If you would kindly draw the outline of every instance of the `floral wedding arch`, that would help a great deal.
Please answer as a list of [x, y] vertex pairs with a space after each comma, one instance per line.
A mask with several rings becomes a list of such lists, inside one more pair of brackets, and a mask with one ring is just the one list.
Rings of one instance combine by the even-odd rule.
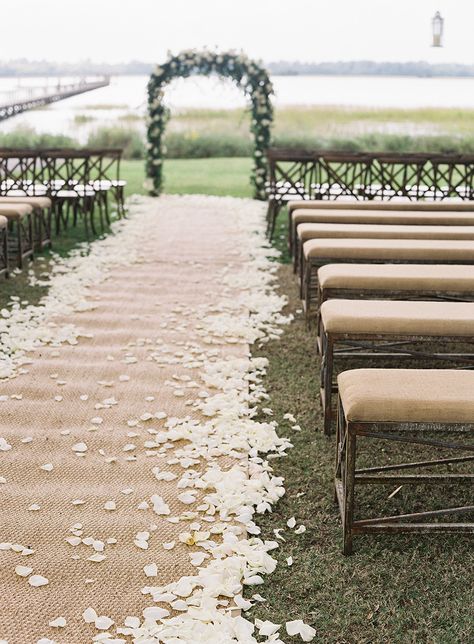
[[169, 111], [164, 102], [164, 87], [175, 78], [186, 78], [194, 74], [207, 75], [216, 74], [222, 78], [228, 78], [234, 81], [250, 100], [251, 124], [251, 131], [254, 137], [253, 166], [251, 178], [254, 189], [254, 196], [258, 199], [265, 199], [265, 183], [267, 175], [267, 164], [266, 151], [270, 144], [273, 110], [270, 97], [274, 91], [267, 72], [260, 64], [250, 59], [244, 54], [231, 51], [219, 54], [208, 51], [186, 50], [175, 56], [170, 56], [164, 64], [156, 68], [150, 78], [148, 86], [148, 141], [147, 174], [152, 193], [156, 195], [160, 194], [163, 182], [163, 137], [166, 124], [169, 117]]

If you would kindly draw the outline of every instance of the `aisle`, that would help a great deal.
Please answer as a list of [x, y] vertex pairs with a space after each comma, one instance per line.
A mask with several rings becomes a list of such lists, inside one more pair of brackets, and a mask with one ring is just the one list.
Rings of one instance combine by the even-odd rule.
[[[255, 576], [272, 570], [274, 563], [261, 540], [246, 540], [246, 532], [258, 533], [252, 518], [255, 506], [275, 502], [283, 492], [281, 481], [272, 478], [254, 448], [284, 452], [289, 443], [277, 437], [273, 424], [253, 421], [250, 409], [265, 394], [258, 383], [265, 366], [261, 360], [249, 360], [249, 342], [279, 333], [281, 301], [270, 289], [272, 266], [261, 247], [263, 206], [257, 202], [215, 197], [165, 197], [136, 200], [130, 219], [118, 226], [116, 235], [93, 244], [91, 255], [58, 263], [45, 308], [24, 316], [17, 312], [16, 343], [25, 347], [41, 338], [49, 342], [21, 360], [3, 362], [3, 373], [13, 372], [0, 385], [0, 637], [12, 644], [48, 643], [81, 644], [99, 636], [103, 642], [160, 641], [158, 632], [185, 634], [189, 627], [189, 641], [206, 641], [243, 628], [243, 622], [217, 610], [235, 596], [242, 607], [240, 582], [257, 583]], [[53, 310], [61, 313], [49, 327]]]

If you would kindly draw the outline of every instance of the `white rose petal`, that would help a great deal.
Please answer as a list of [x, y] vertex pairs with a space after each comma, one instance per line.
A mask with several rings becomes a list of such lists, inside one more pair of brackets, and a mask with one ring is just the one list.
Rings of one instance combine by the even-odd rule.
[[153, 509], [156, 514], [161, 515], [170, 515], [170, 509], [161, 496], [154, 494], [150, 499], [153, 505]]
[[281, 625], [273, 623], [267, 620], [260, 623], [258, 628], [260, 636], [266, 636], [268, 637], [278, 632], [281, 626]]
[[86, 452], [88, 448], [86, 444], [84, 442], [81, 442], [77, 443], [72, 446], [72, 450], [75, 452], [82, 453]]
[[172, 542], [167, 542], [163, 543], [163, 548], [166, 550], [170, 550], [174, 548], [176, 542], [174, 541], [170, 541]]
[[152, 563], [144, 566], [144, 572], [147, 577], [156, 577], [158, 573], [158, 569], [156, 564]]
[[316, 634], [316, 630], [310, 626], [306, 624], [301, 620], [294, 620], [285, 623], [286, 631], [291, 636], [299, 635], [304, 642], [311, 642], [314, 638]]
[[98, 630], [108, 630], [114, 623], [114, 621], [110, 618], [106, 616], [98, 616], [95, 620], [94, 622], [95, 626]]
[[33, 576], [29, 577], [28, 582], [32, 587], [38, 587], [46, 585], [50, 582], [49, 581], [48, 579], [41, 575], [31, 575]]
[[167, 609], [163, 609], [158, 607], [150, 607], [143, 610], [143, 618], [150, 620], [160, 620], [170, 615], [170, 613]]
[[125, 626], [131, 628], [139, 628], [140, 624], [140, 619], [137, 617], [131, 616], [127, 616], [125, 620], [124, 621]]
[[8, 451], [12, 449], [12, 446], [2, 437], [0, 437], [0, 451]]
[[94, 623], [97, 618], [98, 617], [96, 612], [92, 607], [88, 607], [82, 614], [83, 620], [87, 623]]
[[49, 626], [55, 628], [62, 628], [66, 626], [67, 622], [67, 620], [63, 617], [59, 617], [49, 622]]

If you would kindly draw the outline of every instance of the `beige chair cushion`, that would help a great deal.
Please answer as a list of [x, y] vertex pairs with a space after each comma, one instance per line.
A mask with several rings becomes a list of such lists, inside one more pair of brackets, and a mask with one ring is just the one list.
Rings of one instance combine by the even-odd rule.
[[318, 269], [318, 282], [322, 289], [330, 288], [380, 290], [412, 290], [474, 292], [474, 265], [448, 265], [410, 264], [385, 264], [377, 265], [375, 270], [374, 264], [327, 264]]
[[295, 209], [339, 209], [378, 210], [395, 210], [418, 211], [463, 211], [474, 212], [474, 202], [465, 200], [457, 200], [453, 199], [440, 201], [412, 201], [402, 198], [393, 199], [389, 201], [375, 200], [357, 200], [350, 198], [342, 198], [335, 200], [324, 200], [288, 201], [288, 207], [290, 212]]
[[6, 217], [0, 215], [0, 229], [3, 229], [7, 227], [8, 223], [8, 221]]
[[5, 204], [12, 204], [25, 203], [30, 205], [34, 208], [42, 208], [40, 209], [49, 208], [52, 206], [52, 202], [50, 198], [46, 197], [38, 196], [0, 196], [0, 205]]
[[474, 341], [474, 302], [391, 301], [387, 300], [363, 300], [331, 299], [324, 302], [321, 307], [321, 320], [325, 331], [331, 333], [346, 334], [391, 334], [425, 336], [473, 336]]
[[338, 377], [338, 387], [346, 418], [351, 421], [374, 422], [411, 422], [474, 423], [474, 371], [442, 369], [437, 370], [411, 369], [358, 369], [341, 373]]
[[474, 240], [434, 240], [430, 239], [424, 240], [402, 239], [338, 239], [330, 238], [307, 240], [303, 246], [305, 259], [323, 259], [327, 258], [336, 259], [349, 259], [379, 261], [381, 260], [418, 261], [474, 261]]
[[341, 209], [295, 209], [292, 213], [293, 226], [298, 226], [303, 223], [345, 223], [410, 225], [430, 225], [459, 226], [463, 225], [470, 226], [474, 225], [474, 212], [458, 212], [420, 211], [416, 212], [412, 211], [394, 210], [390, 211], [382, 210]]
[[412, 239], [474, 239], [474, 226], [428, 226], [360, 224], [314, 223], [304, 223], [299, 225], [297, 231], [299, 239], [303, 242], [310, 239], [327, 238], [347, 238]]
[[20, 219], [32, 213], [34, 209], [30, 205], [23, 203], [16, 204], [0, 204], [0, 215], [4, 216], [8, 219], [17, 220], [15, 219]]

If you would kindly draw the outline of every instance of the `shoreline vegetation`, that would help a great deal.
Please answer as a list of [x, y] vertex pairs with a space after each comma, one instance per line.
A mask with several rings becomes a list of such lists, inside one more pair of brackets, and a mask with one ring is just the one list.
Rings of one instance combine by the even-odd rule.
[[[276, 108], [272, 143], [276, 147], [298, 148], [306, 150], [325, 149], [355, 151], [401, 152], [420, 152], [474, 154], [474, 109], [461, 108], [419, 108], [415, 109], [343, 107], [339, 106], [294, 106]], [[165, 135], [166, 157], [170, 159], [190, 159], [252, 156], [252, 149], [249, 115], [245, 109], [183, 109], [172, 113]], [[119, 109], [115, 105], [97, 106], [91, 105], [75, 113], [72, 131], [85, 128], [84, 147], [123, 147], [125, 159], [144, 159], [146, 155], [145, 130], [145, 115], [138, 113], [123, 113], [106, 125], [99, 121], [100, 111]], [[0, 147], [81, 147], [81, 143], [73, 136], [40, 133], [28, 127], [19, 127], [7, 133], [0, 133]]]
[[[393, 62], [387, 61], [378, 62], [369, 60], [306, 62], [299, 61], [288, 61], [282, 60], [263, 63], [271, 75], [306, 75], [377, 76], [446, 77], [474, 77], [474, 65], [455, 63], [443, 63], [433, 64], [426, 61]], [[0, 61], [0, 77], [37, 76], [113, 75], [147, 75], [151, 73], [156, 63], [140, 61], [132, 61], [125, 63], [108, 64], [104, 63], [94, 63], [89, 60], [80, 61], [76, 63], [62, 63], [47, 61], [32, 61], [24, 59], [18, 59], [7, 61]]]

